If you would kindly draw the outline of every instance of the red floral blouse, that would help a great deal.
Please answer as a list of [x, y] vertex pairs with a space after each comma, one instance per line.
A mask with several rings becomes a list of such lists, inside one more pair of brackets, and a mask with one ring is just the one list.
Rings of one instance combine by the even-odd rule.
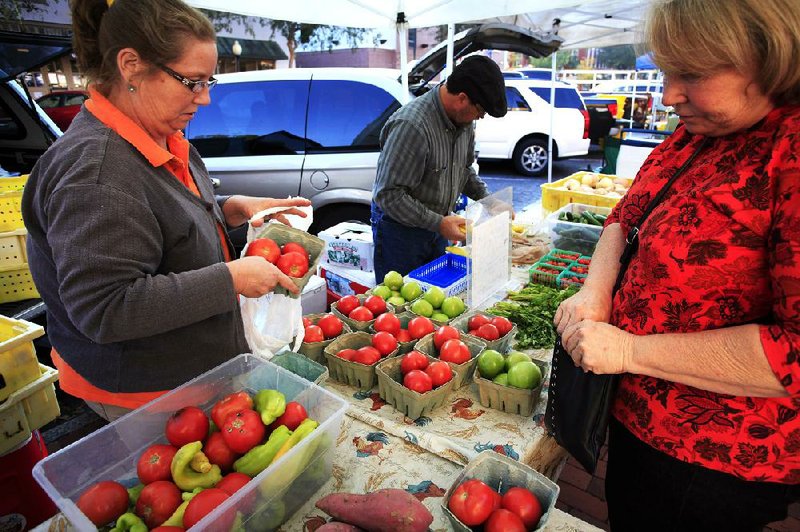
[[[734, 397], [642, 375], [623, 376], [612, 414], [642, 441], [673, 457], [750, 480], [800, 484], [800, 260], [800, 106], [778, 108], [749, 130], [723, 137], [712, 138], [641, 227], [640, 244], [613, 302], [612, 323], [634, 334], [649, 334], [702, 331], [749, 323], [760, 323], [760, 338], [771, 368], [790, 395], [785, 398]], [[703, 140], [681, 127], [655, 150], [637, 175], [634, 184], [609, 217], [608, 223], [619, 222], [626, 234], [650, 200]]]

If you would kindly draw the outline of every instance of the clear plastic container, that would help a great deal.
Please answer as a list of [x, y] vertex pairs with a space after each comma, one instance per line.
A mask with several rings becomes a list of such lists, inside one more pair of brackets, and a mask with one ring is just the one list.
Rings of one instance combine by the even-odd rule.
[[164, 432], [166, 421], [172, 413], [185, 406], [198, 406], [208, 413], [214, 403], [231, 393], [242, 390], [252, 393], [265, 388], [277, 389], [285, 395], [287, 400], [301, 402], [310, 417], [321, 423], [310, 437], [305, 438], [275, 463], [271, 465], [197, 524], [198, 530], [229, 530], [234, 520], [249, 529], [275, 528], [285, 521], [330, 478], [334, 449], [348, 404], [345, 400], [296, 375], [266, 360], [249, 354], [238, 356], [106, 426], [39, 462], [33, 469], [33, 476], [77, 530], [95, 530], [94, 526], [75, 504], [78, 498], [88, 487], [101, 480], [116, 480], [126, 485], [136, 484], [136, 462], [143, 451], [153, 443], [166, 443]]

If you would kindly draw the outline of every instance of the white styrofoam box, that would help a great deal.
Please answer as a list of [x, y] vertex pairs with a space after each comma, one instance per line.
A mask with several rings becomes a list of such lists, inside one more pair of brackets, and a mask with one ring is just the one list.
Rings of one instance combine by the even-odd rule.
[[353, 288], [351, 283], [364, 286], [367, 290], [376, 287], [376, 281], [373, 272], [368, 272], [345, 267], [333, 264], [320, 263], [319, 269], [324, 269], [328, 288], [333, 292], [339, 296], [352, 295], [357, 293]]
[[326, 244], [322, 257], [323, 262], [348, 268], [370, 272], [374, 271], [373, 254], [373, 242], [371, 225], [352, 222], [343, 222], [319, 232], [318, 237], [324, 240]]
[[326, 312], [327, 304], [327, 297], [325, 280], [317, 275], [313, 275], [301, 293], [301, 306], [303, 315], [323, 313]]

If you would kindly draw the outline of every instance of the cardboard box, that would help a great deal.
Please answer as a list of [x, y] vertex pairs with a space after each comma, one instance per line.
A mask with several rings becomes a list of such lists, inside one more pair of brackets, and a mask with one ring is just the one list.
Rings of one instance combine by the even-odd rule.
[[351, 222], [343, 222], [320, 232], [318, 236], [326, 242], [321, 262], [337, 266], [369, 272], [374, 271], [372, 230], [370, 225]]
[[333, 302], [344, 296], [362, 294], [376, 286], [374, 275], [372, 272], [367, 272], [330, 264], [320, 264], [318, 275], [326, 280], [329, 305]]

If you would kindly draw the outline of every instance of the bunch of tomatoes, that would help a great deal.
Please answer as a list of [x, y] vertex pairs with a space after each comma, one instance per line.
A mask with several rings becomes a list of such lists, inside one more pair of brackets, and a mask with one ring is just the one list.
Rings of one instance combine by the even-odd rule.
[[288, 242], [281, 247], [273, 239], [267, 238], [261, 238], [251, 241], [247, 246], [245, 256], [260, 256], [271, 263], [276, 265], [282, 272], [291, 277], [296, 278], [301, 278], [305, 276], [309, 269], [310, 263], [310, 257], [308, 252], [299, 242]]
[[334, 304], [337, 311], [355, 321], [364, 322], [368, 322], [387, 312], [388, 308], [384, 299], [378, 296], [372, 295], [364, 298], [363, 303], [356, 295], [349, 295], [341, 298]]
[[303, 341], [307, 343], [314, 343], [332, 339], [341, 335], [344, 329], [344, 324], [340, 318], [330, 313], [326, 313], [313, 321], [307, 317], [303, 317], [303, 324], [305, 333]]
[[490, 341], [505, 337], [513, 329], [513, 323], [507, 318], [499, 316], [489, 317], [482, 314], [475, 314], [468, 319], [468, 334]]
[[448, 501], [448, 507], [455, 517], [465, 525], [471, 527], [483, 526], [484, 532], [523, 532], [535, 530], [543, 513], [542, 505], [534, 493], [523, 487], [511, 487], [502, 495], [479, 479], [469, 479], [460, 484], [453, 492]]
[[448, 363], [440, 360], [431, 362], [428, 356], [419, 351], [413, 350], [402, 357], [400, 367], [403, 378], [403, 386], [418, 393], [425, 393], [441, 386], [450, 381], [453, 377], [453, 373]]

